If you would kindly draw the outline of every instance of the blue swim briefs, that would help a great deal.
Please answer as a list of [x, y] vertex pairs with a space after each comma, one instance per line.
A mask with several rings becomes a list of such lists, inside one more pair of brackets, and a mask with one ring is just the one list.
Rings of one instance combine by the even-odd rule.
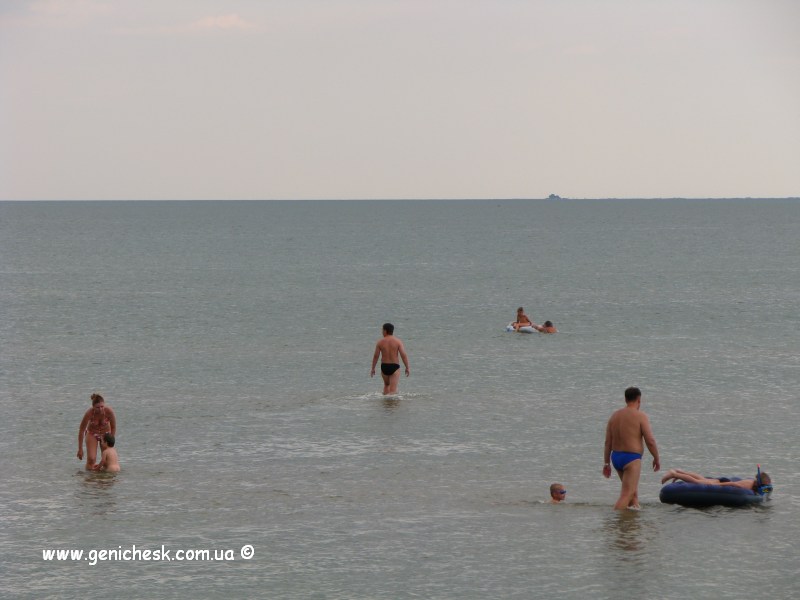
[[617, 451], [611, 451], [611, 461], [614, 467], [618, 472], [622, 472], [626, 465], [635, 460], [639, 460], [642, 458], [642, 454], [629, 452]]

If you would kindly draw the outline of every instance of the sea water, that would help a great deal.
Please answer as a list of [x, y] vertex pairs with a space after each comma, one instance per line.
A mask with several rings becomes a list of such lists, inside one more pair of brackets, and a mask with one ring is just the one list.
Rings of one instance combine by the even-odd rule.
[[[0, 408], [0, 525], [0, 593], [3, 597], [316, 598], [792, 598], [798, 594], [800, 479], [798, 443], [800, 364], [800, 200], [554, 200], [544, 201], [91, 202], [0, 203]], [[776, 484], [772, 500], [753, 509], [687, 509], [658, 503], [660, 477], [645, 454], [639, 511], [614, 512], [620, 482], [601, 476], [605, 422], [631, 384], [639, 386], [658, 441], [663, 469], [677, 467], [713, 475], [752, 476], [760, 463]], [[117, 446], [123, 471], [115, 476], [87, 473], [76, 456], [78, 426], [96, 390], [117, 414]], [[411, 376], [401, 378], [398, 396], [382, 397], [380, 377], [368, 377], [374, 347], [385, 321], [393, 322], [410, 358]], [[558, 335], [505, 333], [519, 305], [537, 322], [554, 321]], [[548, 505], [548, 485], [558, 480], [569, 491], [564, 505]], [[166, 551], [170, 560], [124, 559], [124, 550]], [[49, 549], [83, 550], [80, 560], [45, 560]]]

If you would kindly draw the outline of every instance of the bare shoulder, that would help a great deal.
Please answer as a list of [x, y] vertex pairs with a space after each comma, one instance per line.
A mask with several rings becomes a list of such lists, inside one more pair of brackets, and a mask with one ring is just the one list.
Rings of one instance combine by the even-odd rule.
[[653, 436], [651, 425], [648, 417], [645, 413], [641, 413], [639, 423], [639, 427], [642, 434], [646, 437], [652, 437]]
[[616, 410], [611, 414], [610, 420], [617, 420], [621, 418], [624, 413], [625, 408], [621, 408]]

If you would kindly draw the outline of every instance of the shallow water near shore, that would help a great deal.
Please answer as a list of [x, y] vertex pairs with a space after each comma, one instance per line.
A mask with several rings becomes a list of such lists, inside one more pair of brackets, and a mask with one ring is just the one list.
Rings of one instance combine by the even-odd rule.
[[[0, 445], [3, 455], [0, 513], [1, 595], [43, 598], [104, 592], [120, 597], [421, 598], [710, 598], [795, 597], [800, 573], [800, 477], [797, 428], [800, 423], [800, 202], [787, 200], [565, 201], [0, 203], [0, 296], [3, 306]], [[763, 507], [696, 509], [659, 504], [660, 479], [645, 456], [638, 511], [612, 511], [620, 483], [601, 477], [604, 424], [630, 384], [641, 387], [664, 465], [715, 475], [752, 477], [758, 464], [772, 475], [776, 491]], [[87, 473], [76, 458], [77, 427], [94, 390], [102, 393], [117, 413], [120, 474]], [[393, 321], [411, 359], [411, 378], [401, 377], [399, 395], [382, 397], [380, 376], [369, 378], [370, 359], [384, 321]], [[169, 550], [167, 560], [43, 560], [46, 549], [125, 550]], [[555, 321], [558, 335], [505, 333], [520, 304], [535, 322]], [[566, 485], [566, 504], [547, 504], [549, 483]], [[208, 560], [176, 560], [178, 551], [210, 550]]]

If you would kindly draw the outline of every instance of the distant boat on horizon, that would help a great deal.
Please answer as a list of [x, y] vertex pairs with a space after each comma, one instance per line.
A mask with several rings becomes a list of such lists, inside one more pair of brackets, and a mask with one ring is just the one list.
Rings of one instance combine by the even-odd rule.
[[563, 198], [556, 194], [550, 194], [547, 199], [550, 200], [562, 200]]

